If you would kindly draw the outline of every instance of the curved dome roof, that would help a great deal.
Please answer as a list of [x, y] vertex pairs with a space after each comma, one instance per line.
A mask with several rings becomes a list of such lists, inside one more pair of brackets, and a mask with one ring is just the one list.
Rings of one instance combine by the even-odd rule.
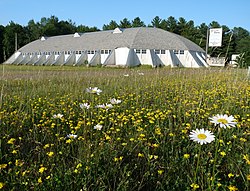
[[205, 51], [200, 47], [191, 41], [179, 35], [158, 28], [140, 27], [137, 28], [117, 29], [113, 30], [93, 32], [79, 34], [63, 35], [44, 38], [34, 41], [30, 43], [19, 49], [20, 52], [38, 52], [53, 51], [86, 50], [113, 49], [120, 47], [125, 47], [137, 49], [152, 49], [175, 50], [189, 50], [201, 52]]

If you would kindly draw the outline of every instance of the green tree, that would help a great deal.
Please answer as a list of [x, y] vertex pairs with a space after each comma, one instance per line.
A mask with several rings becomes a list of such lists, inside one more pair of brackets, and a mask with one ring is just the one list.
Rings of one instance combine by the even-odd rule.
[[0, 26], [0, 63], [3, 63], [4, 59], [4, 48], [3, 44], [4, 34], [5, 27], [1, 25]]
[[6, 58], [10, 57], [15, 51], [15, 34], [17, 34], [17, 49], [18, 49], [28, 43], [29, 41], [27, 38], [27, 30], [23, 27], [21, 25], [17, 24], [12, 21], [5, 27], [5, 29], [3, 43], [4, 48], [6, 56]]
[[167, 23], [165, 31], [166, 30], [170, 32], [174, 32], [173, 33], [179, 34], [178, 31], [178, 27], [177, 20], [172, 16], [170, 16], [166, 21], [166, 25]]
[[245, 37], [241, 39], [240, 39], [236, 46], [236, 54], [240, 54], [243, 55], [244, 63], [243, 61], [241, 65], [239, 66], [242, 67], [246, 67], [250, 66], [250, 37], [249, 35]]
[[159, 16], [156, 16], [151, 22], [152, 26], [151, 24], [150, 26], [158, 28], [161, 28], [161, 24], [162, 20]]
[[79, 25], [76, 27], [76, 31], [81, 33], [88, 32], [93, 32], [98, 31], [100, 30], [96, 27], [90, 27], [83, 25]]
[[111, 20], [109, 24], [105, 25], [104, 23], [103, 27], [103, 30], [113, 30], [118, 27], [119, 27], [119, 26], [116, 21], [112, 20]]
[[119, 27], [122, 28], [131, 28], [132, 26], [131, 27], [131, 22], [126, 18], [124, 18], [124, 19], [120, 21]]
[[144, 22], [142, 21], [141, 20], [139, 17], [137, 17], [133, 19], [132, 22], [132, 27], [145, 27], [146, 26]]

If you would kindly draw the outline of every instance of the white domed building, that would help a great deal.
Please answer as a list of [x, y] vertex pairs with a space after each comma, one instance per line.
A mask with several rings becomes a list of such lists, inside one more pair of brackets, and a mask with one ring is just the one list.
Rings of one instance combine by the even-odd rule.
[[191, 41], [181, 36], [158, 28], [140, 27], [136, 28], [131, 28], [123, 29], [117, 28], [113, 30], [84, 33], [77, 33], [69, 35], [64, 35], [49, 37], [43, 37], [24, 46], [14, 53], [4, 64], [31, 65], [75, 65], [73, 66], [89, 64], [87, 65], [120, 66], [131, 67], [141, 65], [150, 65], [153, 67], [161, 66], [182, 67], [188, 67], [195, 68], [208, 66], [205, 60], [205, 51], [200, 47]]

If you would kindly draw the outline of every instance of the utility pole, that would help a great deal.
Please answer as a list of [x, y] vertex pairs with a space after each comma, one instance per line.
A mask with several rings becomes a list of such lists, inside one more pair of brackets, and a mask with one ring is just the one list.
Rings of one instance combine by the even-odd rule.
[[206, 49], [205, 52], [206, 50], [205, 57], [206, 62], [207, 62], [208, 52], [208, 47], [209, 41], [208, 43], [209, 37], [209, 26], [207, 29], [206, 45]]
[[15, 33], [15, 53], [17, 50], [17, 33]]

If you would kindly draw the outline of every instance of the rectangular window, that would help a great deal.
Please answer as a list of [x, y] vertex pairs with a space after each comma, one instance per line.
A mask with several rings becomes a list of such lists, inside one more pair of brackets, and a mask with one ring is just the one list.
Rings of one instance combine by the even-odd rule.
[[104, 50], [101, 50], [101, 54], [104, 54]]
[[95, 53], [94, 50], [91, 50], [91, 54], [94, 54]]
[[142, 54], [146, 54], [146, 49], [142, 49]]
[[178, 54], [180, 52], [178, 50], [174, 50], [174, 54]]
[[184, 50], [180, 50], [180, 54], [184, 54]]
[[89, 50], [88, 49], [87, 54], [91, 54], [91, 51]]
[[105, 50], [105, 54], [108, 54], [108, 50]]
[[156, 49], [155, 50], [155, 54], [160, 54], [160, 50]]
[[111, 50], [109, 50], [109, 55], [111, 52]]
[[165, 54], [165, 50], [161, 50], [161, 54]]
[[140, 49], [136, 49], [136, 54], [140, 54], [141, 52], [141, 50]]

